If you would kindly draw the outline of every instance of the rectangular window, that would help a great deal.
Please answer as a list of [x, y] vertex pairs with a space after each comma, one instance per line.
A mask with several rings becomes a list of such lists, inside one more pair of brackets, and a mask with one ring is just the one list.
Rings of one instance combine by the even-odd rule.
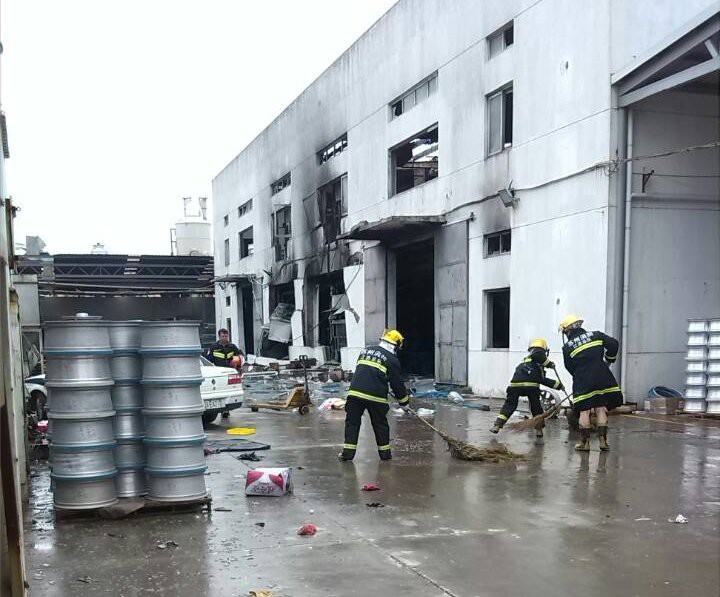
[[253, 227], [251, 226], [239, 233], [239, 253], [240, 259], [253, 255], [253, 244], [254, 240], [253, 235]]
[[332, 158], [338, 155], [346, 149], [348, 144], [347, 137], [347, 132], [345, 134], [319, 151], [317, 155], [319, 164], [323, 164]]
[[227, 215], [225, 215], [223, 219], [223, 222], [224, 226], [228, 226], [229, 224], [229, 216]]
[[509, 349], [510, 298], [510, 288], [485, 291], [486, 319], [486, 348], [493, 349]]
[[424, 101], [431, 95], [437, 91], [438, 86], [437, 73], [434, 74], [424, 80], [397, 99], [390, 104], [391, 117], [396, 118]]
[[391, 195], [397, 194], [438, 177], [439, 162], [438, 149], [438, 125], [436, 124], [393, 149], [390, 150], [391, 169], [393, 174], [391, 182], [392, 184]]
[[513, 135], [513, 89], [511, 86], [487, 96], [487, 154], [491, 155], [511, 146]]
[[271, 195], [275, 195], [283, 190], [291, 184], [291, 173], [289, 172], [271, 184]]
[[253, 206], [253, 200], [251, 199], [249, 200], [238, 207], [238, 217], [245, 215], [251, 211]]
[[343, 217], [347, 215], [347, 173], [318, 189], [318, 208], [325, 237], [325, 242], [330, 242], [336, 239], [337, 235], [341, 233], [341, 221]]
[[230, 262], [230, 242], [229, 238], [228, 238], [224, 240], [224, 264], [225, 266], [229, 266]]
[[288, 250], [291, 236], [291, 207], [287, 206], [279, 209], [273, 215], [273, 245], [275, 249], [275, 261], [285, 260], [289, 258]]
[[514, 43], [514, 25], [512, 21], [499, 30], [487, 37], [488, 51], [488, 58], [492, 58], [503, 51]]
[[511, 249], [511, 230], [506, 230], [504, 231], [498, 232], [485, 235], [485, 257], [490, 257], [506, 253], [510, 253]]
[[225, 303], [227, 307], [231, 306], [231, 298], [230, 296], [226, 296], [225, 299]]

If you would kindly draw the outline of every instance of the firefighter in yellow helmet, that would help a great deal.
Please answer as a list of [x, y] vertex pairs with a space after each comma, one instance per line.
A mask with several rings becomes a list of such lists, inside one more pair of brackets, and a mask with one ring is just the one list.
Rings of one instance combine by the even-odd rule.
[[[532, 416], [544, 413], [540, 400], [540, 386], [543, 385], [555, 389], [562, 390], [564, 385], [559, 381], [545, 377], [545, 368], [555, 369], [555, 365], [549, 358], [549, 351], [547, 343], [544, 339], [532, 339], [528, 345], [528, 355], [516, 368], [507, 390], [507, 397], [491, 431], [493, 433], [498, 433], [508, 419], [516, 410], [520, 396], [528, 396]], [[542, 438], [544, 422], [541, 422], [536, 429], [536, 438]]]
[[608, 425], [607, 412], [623, 403], [623, 396], [617, 381], [609, 367], [617, 358], [619, 344], [617, 340], [599, 331], [587, 331], [582, 327], [583, 318], [577, 315], [569, 315], [560, 323], [559, 330], [567, 339], [563, 347], [564, 366], [573, 377], [573, 409], [579, 413], [581, 440], [574, 448], [579, 451], [590, 451], [590, 417], [591, 408], [595, 411], [599, 437], [600, 449], [604, 451], [610, 448], [607, 439]]
[[404, 343], [404, 338], [400, 332], [390, 328], [384, 332], [378, 344], [366, 347], [360, 354], [347, 396], [346, 406], [345, 439], [342, 452], [338, 456], [339, 460], [350, 461], [355, 457], [363, 412], [368, 411], [374, 432], [380, 460], [391, 460], [390, 433], [387, 415], [389, 409], [388, 388], [389, 386], [400, 406], [408, 406], [409, 396], [401, 377], [401, 368], [397, 353]]

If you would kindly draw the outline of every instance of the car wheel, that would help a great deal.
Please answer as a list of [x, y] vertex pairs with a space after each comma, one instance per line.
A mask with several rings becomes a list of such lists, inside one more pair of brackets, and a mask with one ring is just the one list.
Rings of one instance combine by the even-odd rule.
[[203, 413], [201, 419], [202, 417], [202, 421], [203, 427], [205, 430], [209, 425], [215, 421], [217, 417], [217, 413]]

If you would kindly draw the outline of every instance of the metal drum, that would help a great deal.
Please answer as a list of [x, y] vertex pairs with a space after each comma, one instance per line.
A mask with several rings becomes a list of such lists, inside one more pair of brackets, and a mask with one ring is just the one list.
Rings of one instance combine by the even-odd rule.
[[162, 383], [179, 385], [192, 384], [199, 385], [202, 381], [201, 365], [198, 353], [186, 354], [159, 355], [149, 354], [143, 354], [142, 373], [143, 385], [149, 385]]
[[64, 476], [53, 472], [51, 476], [55, 507], [59, 509], [69, 509], [74, 510], [98, 508], [112, 505], [118, 502], [114, 480], [118, 472], [116, 471], [85, 477]]
[[171, 471], [179, 471], [191, 467], [198, 467], [205, 466], [205, 458], [203, 445], [205, 437], [191, 440], [163, 440], [145, 439], [144, 443], [147, 450], [147, 467], [154, 470]]
[[112, 441], [94, 445], [76, 446], [68, 446], [55, 443], [50, 443], [50, 459], [52, 467], [52, 472], [65, 478], [74, 477], [82, 478], [93, 477], [98, 474], [110, 473], [115, 471], [115, 462], [113, 452], [116, 442]]
[[78, 314], [78, 316], [61, 321], [52, 321], [44, 323], [44, 351], [47, 356], [62, 355], [73, 355], [106, 354], [110, 348], [110, 343], [107, 325], [100, 317], [95, 317], [82, 314]]
[[199, 335], [199, 328], [200, 322], [194, 321], [159, 321], [155, 322], [143, 322], [141, 334], [141, 354], [187, 354], [194, 353], [199, 354], [201, 350]]
[[141, 408], [143, 405], [143, 394], [142, 387], [137, 383], [116, 383], [112, 388], [111, 393], [112, 403], [115, 409], [136, 408]]
[[130, 320], [128, 321], [110, 321], [106, 322], [109, 334], [110, 344], [115, 354], [127, 354], [136, 353], [139, 349], [141, 345], [141, 320]]
[[137, 353], [129, 354], [119, 354], [115, 351], [110, 359], [111, 374], [116, 383], [125, 383], [138, 382], [142, 376], [142, 361], [140, 357]]
[[145, 409], [151, 412], [155, 415], [159, 415], [163, 413], [169, 413], [189, 411], [196, 412], [198, 408], [203, 407], [203, 401], [201, 396], [199, 383], [194, 385], [143, 385], [143, 398]]
[[83, 446], [114, 442], [115, 438], [113, 427], [113, 419], [114, 411], [109, 411], [102, 413], [96, 413], [103, 418], [89, 417], [82, 418], [75, 416], [60, 415], [50, 411], [49, 416], [50, 430], [53, 443], [68, 446]]
[[47, 381], [57, 387], [84, 387], [112, 385], [113, 381], [108, 357], [111, 353], [109, 348], [106, 354], [84, 355], [48, 355], [46, 374]]
[[200, 415], [203, 410], [202, 406], [195, 409], [180, 413], [166, 413], [158, 414], [157, 412], [143, 409], [143, 413], [145, 416], [145, 434], [146, 438], [156, 440], [193, 440], [199, 438], [205, 438]]
[[115, 436], [118, 439], [135, 439], [143, 437], [145, 433], [143, 424], [142, 409], [135, 407], [121, 409], [117, 411], [113, 421]]
[[56, 414], [75, 415], [86, 418], [95, 413], [101, 413], [114, 410], [111, 398], [111, 384], [103, 386], [77, 387], [67, 387], [63, 385], [58, 385], [54, 382], [47, 382], [49, 401], [48, 410]]
[[204, 474], [207, 469], [206, 465], [196, 467], [188, 467], [184, 470], [178, 470], [169, 472], [159, 469], [145, 468], [148, 475], [148, 498], [156, 501], [167, 502], [176, 502], [196, 499], [205, 497], [207, 493]]
[[142, 438], [119, 438], [114, 449], [114, 458], [116, 466], [120, 469], [132, 467], [143, 467], [146, 461], [145, 448]]
[[120, 468], [117, 477], [115, 477], [115, 484], [117, 496], [122, 498], [142, 496], [148, 493], [147, 481], [147, 477], [143, 466], [135, 467]]

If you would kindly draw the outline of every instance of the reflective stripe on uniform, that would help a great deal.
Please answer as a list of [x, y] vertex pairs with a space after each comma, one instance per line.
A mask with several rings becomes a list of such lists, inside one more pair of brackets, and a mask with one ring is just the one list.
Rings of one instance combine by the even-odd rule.
[[359, 359], [357, 362], [358, 365], [364, 365], [376, 368], [377, 369], [384, 373], [387, 373], [387, 367], [377, 362], [364, 359]]
[[612, 357], [606, 354], [605, 355], [606, 360], [613, 362], [617, 359], [617, 355], [613, 356]]
[[357, 444], [347, 444], [347, 443], [343, 445], [343, 449], [354, 450], [356, 450], [357, 446]]
[[559, 389], [561, 385], [561, 382], [558, 380], [556, 380], [554, 385], [554, 389]]
[[603, 342], [602, 340], [596, 340], [580, 346], [576, 348], [570, 353], [570, 358], [574, 357], [581, 352], [589, 348], [600, 346], [602, 346]]
[[226, 357], [225, 352], [213, 351], [212, 355], [216, 358], [225, 359]]
[[535, 382], [511, 382], [510, 385], [512, 387], [539, 387], [540, 385], [539, 383]]
[[507, 421], [508, 419], [508, 417], [506, 415], [502, 414], [498, 414], [498, 418], [504, 421]]
[[378, 450], [381, 451], [386, 451], [391, 449], [390, 445], [384, 445], [382, 446], [378, 446]]
[[407, 396], [406, 397], [399, 400], [398, 399], [398, 403], [401, 405], [404, 405], [409, 403], [410, 398], [411, 397]]
[[573, 403], [576, 404], [580, 402], [590, 398], [598, 395], [602, 395], [608, 393], [617, 392], [621, 391], [619, 386], [614, 386], [609, 388], [598, 390], [577, 396], [573, 398]]
[[386, 397], [382, 397], [376, 396], [362, 392], [358, 390], [350, 389], [347, 395], [350, 396], [370, 401], [388, 404], [390, 402]]

